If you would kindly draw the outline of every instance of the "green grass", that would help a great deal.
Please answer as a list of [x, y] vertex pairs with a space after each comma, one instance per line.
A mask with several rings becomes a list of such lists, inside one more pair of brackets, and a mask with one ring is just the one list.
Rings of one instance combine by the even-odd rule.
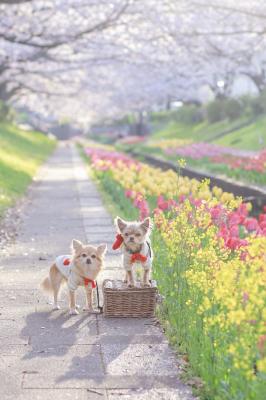
[[23, 131], [16, 126], [6, 122], [4, 123], [0, 123], [0, 217], [6, 209], [14, 204], [14, 203], [25, 191], [36, 172], [38, 167], [52, 151], [57, 141], [50, 139], [43, 134], [36, 132]]
[[[223, 177], [228, 177], [238, 182], [240, 181], [248, 184], [252, 184], [264, 186], [266, 185], [266, 173], [260, 173], [256, 171], [251, 171], [238, 168], [233, 168], [223, 163], [214, 163], [210, 160], [208, 158], [204, 158], [200, 160], [195, 160], [187, 158], [186, 163], [187, 167], [191, 167], [193, 169], [208, 173], [208, 172]], [[176, 156], [172, 158], [175, 161], [177, 161], [179, 157]]]
[[233, 147], [242, 149], [247, 150], [261, 150], [266, 147], [266, 116], [258, 119], [254, 122], [247, 126], [236, 130], [231, 133], [220, 138], [214, 142], [220, 145]]
[[[170, 119], [167, 123], [157, 123], [157, 128], [150, 136], [149, 141], [132, 145], [123, 145], [117, 146], [117, 150], [128, 151], [133, 149], [141, 154], [148, 154], [161, 157], [167, 160], [177, 161], [180, 157], [178, 156], [172, 156], [165, 154], [163, 150], [158, 147], [156, 142], [161, 139], [170, 139], [187, 140], [193, 142], [207, 142], [229, 147], [245, 150], [259, 151], [266, 148], [266, 116], [259, 118], [252, 122], [248, 123], [247, 116], [232, 122], [224, 121], [210, 124], [206, 121], [192, 125], [187, 125]], [[239, 180], [248, 183], [256, 184], [266, 186], [266, 175], [255, 171], [247, 171], [239, 169], [234, 169], [224, 164], [216, 164], [207, 159], [195, 160], [187, 158], [187, 166], [193, 168], [199, 169], [203, 172], [208, 172], [229, 177], [237, 181]], [[232, 129], [231, 133], [224, 133], [221, 137], [217, 138], [221, 133], [229, 130]], [[233, 129], [246, 122], [248, 124], [241, 128]]]
[[[244, 117], [235, 121], [229, 121], [227, 120], [221, 121], [211, 124], [207, 121], [189, 125], [171, 120], [163, 126], [154, 126], [154, 131], [151, 136], [155, 139], [189, 139], [195, 142], [205, 141], [207, 142], [211, 141], [219, 134], [225, 131], [229, 130], [234, 129], [240, 125], [248, 121], [248, 118], [244, 116]], [[224, 136], [229, 136], [229, 134]]]
[[[184, 124], [170, 119], [167, 123], [162, 124], [154, 124], [154, 129], [151, 135], [152, 138], [157, 139], [187, 139], [196, 142], [212, 142], [223, 146], [227, 146], [241, 149], [258, 151], [266, 147], [266, 116], [261, 117], [252, 122], [245, 116], [233, 121], [226, 120], [211, 124], [206, 121], [190, 125]], [[217, 139], [216, 136], [228, 130], [233, 130], [229, 133], [226, 133]], [[241, 128], [237, 128], [243, 123], [247, 123], [247, 125]]]

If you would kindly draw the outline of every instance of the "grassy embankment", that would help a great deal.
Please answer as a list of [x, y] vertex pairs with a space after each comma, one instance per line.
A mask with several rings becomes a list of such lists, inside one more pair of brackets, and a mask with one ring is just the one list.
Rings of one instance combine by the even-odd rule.
[[[150, 136], [150, 140], [173, 139], [187, 140], [193, 142], [204, 142], [218, 144], [223, 146], [227, 146], [243, 150], [247, 150], [260, 151], [266, 144], [266, 117], [261, 117], [251, 122], [251, 120], [245, 117], [232, 121], [225, 120], [210, 124], [207, 120], [196, 124], [186, 124], [169, 119], [169, 121], [162, 123], [154, 123], [152, 126], [152, 132]], [[239, 128], [243, 124], [247, 124]]]
[[[215, 138], [223, 132], [237, 130], [238, 126], [249, 122], [249, 119], [246, 117], [241, 117], [243, 118], [234, 121], [230, 121], [226, 120], [214, 123], [210, 123], [206, 120], [195, 124], [187, 124], [183, 123], [170, 119], [164, 123], [154, 122], [151, 137], [154, 139], [179, 139], [190, 140], [193, 142], [211, 142], [216, 143]], [[230, 137], [230, 134], [223, 136]], [[240, 146], [235, 143], [236, 147]], [[266, 132], [265, 134], [265, 141], [266, 139]]]
[[[141, 153], [153, 154], [175, 162], [181, 156], [175, 155], [169, 155], [162, 146], [163, 141], [169, 141], [168, 146], [172, 148], [192, 143], [204, 142], [229, 147], [246, 151], [259, 151], [264, 149], [266, 145], [266, 117], [264, 116], [252, 121], [244, 117], [231, 122], [226, 120], [210, 124], [207, 120], [196, 124], [185, 124], [172, 119], [162, 122], [158, 121], [154, 122], [152, 132], [147, 141], [138, 144], [122, 146], [122, 149], [128, 150], [133, 148]], [[266, 185], [266, 174], [255, 171], [249, 171], [238, 168], [232, 168], [225, 163], [215, 163], [208, 157], [197, 159], [186, 157], [186, 162], [187, 166], [208, 173], [212, 173], [249, 183], [262, 185]]]
[[51, 153], [57, 141], [50, 139], [43, 134], [38, 132], [24, 131], [8, 122], [2, 122], [0, 125], [0, 217], [6, 209], [14, 204], [14, 203], [25, 191], [36, 172], [38, 167], [46, 158]]

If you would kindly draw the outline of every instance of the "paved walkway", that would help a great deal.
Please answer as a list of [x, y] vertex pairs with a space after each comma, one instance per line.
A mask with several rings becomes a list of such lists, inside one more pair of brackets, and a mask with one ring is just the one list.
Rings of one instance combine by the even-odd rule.
[[[105, 319], [100, 315], [91, 315], [84, 313], [70, 317], [67, 313], [66, 293], [62, 292], [62, 311], [52, 311], [47, 297], [39, 289], [40, 280], [47, 274], [49, 266], [56, 255], [68, 252], [71, 239], [75, 238], [93, 243], [108, 242], [109, 249], [114, 237], [114, 231], [111, 217], [105, 209], [94, 185], [88, 178], [85, 168], [75, 148], [61, 143], [53, 156], [41, 169], [36, 182], [30, 192], [27, 206], [23, 212], [21, 225], [16, 243], [12, 245], [0, 260], [0, 399], [33, 400], [60, 399], [83, 400], [106, 399], [110, 400], [179, 399], [188, 400], [192, 398], [190, 389], [184, 386], [179, 379], [179, 364], [160, 329], [152, 319]], [[121, 277], [120, 256], [109, 251], [107, 255], [106, 267], [101, 277]]]

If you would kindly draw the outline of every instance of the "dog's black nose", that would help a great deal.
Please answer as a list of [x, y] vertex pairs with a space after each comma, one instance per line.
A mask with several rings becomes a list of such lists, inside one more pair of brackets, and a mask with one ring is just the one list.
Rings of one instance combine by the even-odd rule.
[[87, 264], [91, 264], [91, 259], [88, 258], [86, 261]]

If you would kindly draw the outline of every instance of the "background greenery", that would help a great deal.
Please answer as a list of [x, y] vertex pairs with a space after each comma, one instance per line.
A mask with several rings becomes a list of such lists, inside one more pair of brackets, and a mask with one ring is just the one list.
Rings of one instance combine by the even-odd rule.
[[12, 205], [17, 198], [23, 194], [31, 181], [38, 167], [52, 151], [55, 146], [56, 141], [38, 132], [29, 131], [25, 131], [19, 128], [10, 122], [6, 121], [4, 122], [0, 122], [0, 217], [6, 208]]

